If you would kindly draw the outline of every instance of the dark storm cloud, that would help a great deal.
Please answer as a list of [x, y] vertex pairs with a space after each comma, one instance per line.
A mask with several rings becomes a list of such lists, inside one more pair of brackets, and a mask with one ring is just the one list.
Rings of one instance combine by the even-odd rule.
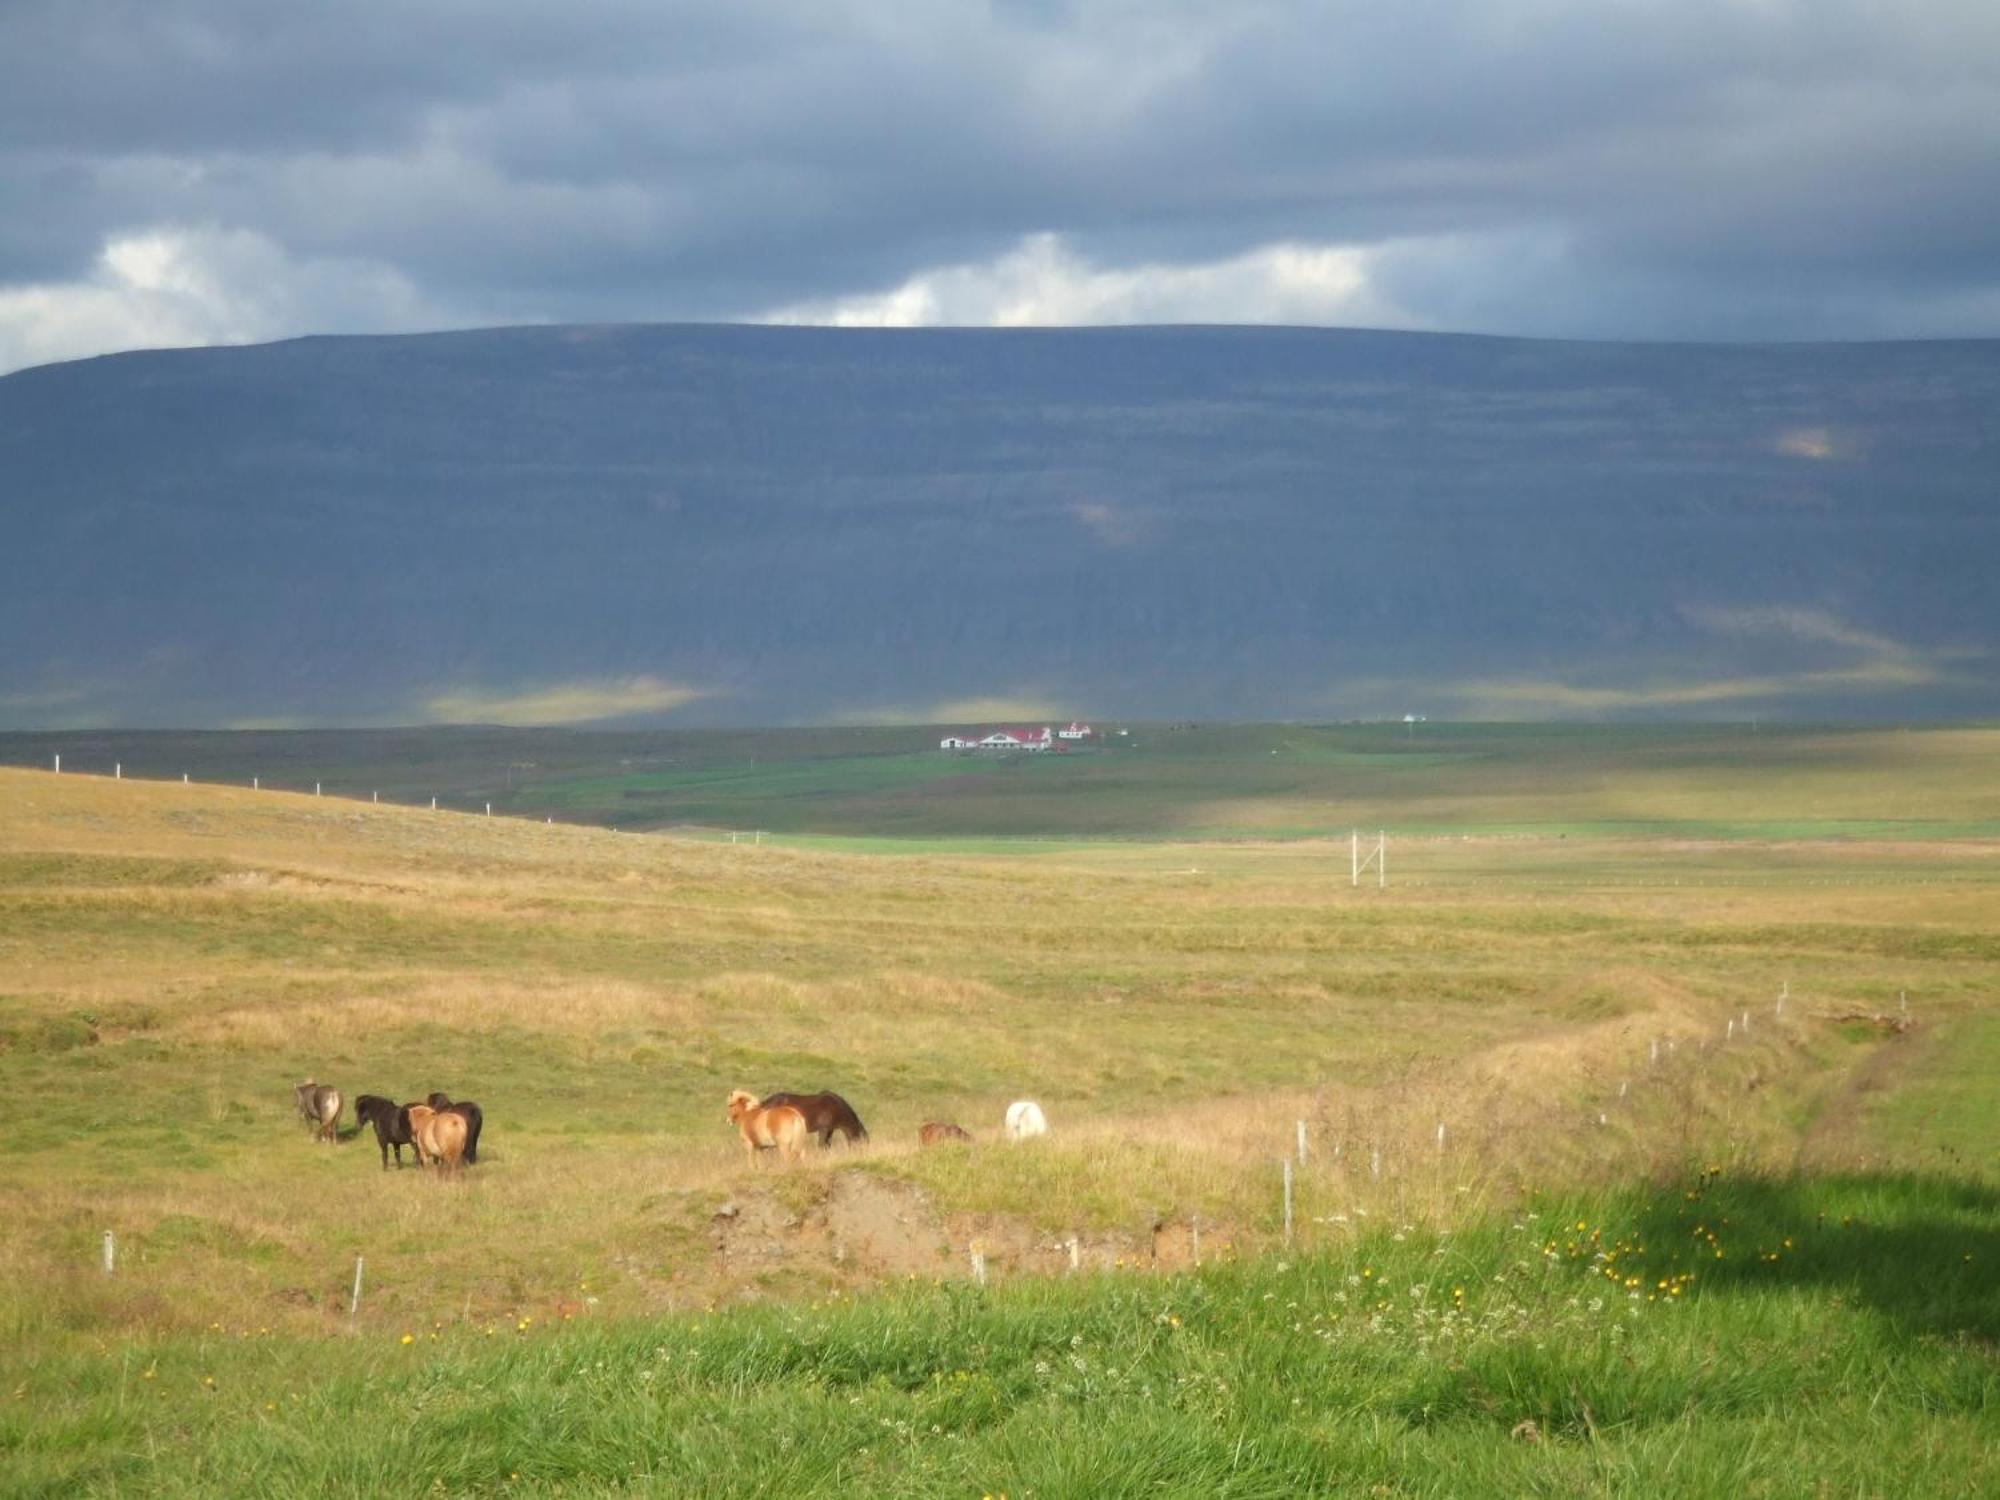
[[[1427, 325], [1582, 335], [1816, 336], [2000, 332], [2000, 15], [1990, 0], [1927, 0], [1899, 10], [1854, 0], [1625, 0], [1189, 4], [601, 3], [490, 0], [272, 5], [266, 0], [19, 0], [0, 7], [0, 351], [57, 347], [78, 328], [102, 342], [125, 316], [143, 336], [242, 337], [323, 325], [380, 286], [396, 288], [397, 320], [732, 318], [784, 308], [831, 312], [944, 267], [960, 267], [958, 316], [980, 317], [980, 274], [1035, 235], [1057, 234], [1066, 251], [1034, 265], [1082, 275], [1229, 261], [1279, 243], [1368, 249], [1366, 300], [1303, 304]], [[254, 317], [230, 302], [246, 266], [299, 287]], [[1092, 293], [1024, 304], [1093, 309]], [[1189, 316], [1230, 316], [1227, 302], [1195, 301]]]

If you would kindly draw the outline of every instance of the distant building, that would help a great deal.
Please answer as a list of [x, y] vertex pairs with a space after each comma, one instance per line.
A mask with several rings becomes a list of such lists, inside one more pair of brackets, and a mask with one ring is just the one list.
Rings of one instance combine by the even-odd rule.
[[948, 735], [939, 742], [942, 750], [1020, 751], [1039, 752], [1050, 750], [1055, 745], [1055, 733], [1048, 725], [1037, 728], [1013, 728], [996, 730], [976, 740], [960, 735]]
[[1056, 731], [1056, 739], [1067, 741], [1083, 741], [1094, 737], [1096, 731], [1089, 725], [1072, 721], [1066, 728]]

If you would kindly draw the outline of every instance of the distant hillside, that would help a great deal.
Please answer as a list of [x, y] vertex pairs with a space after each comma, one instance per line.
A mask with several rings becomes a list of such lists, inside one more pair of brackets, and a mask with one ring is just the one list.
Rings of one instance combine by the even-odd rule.
[[1999, 712], [2000, 342], [1748, 347], [1596, 345], [1349, 331], [1193, 328], [915, 332], [675, 326], [523, 329], [119, 355], [0, 377], [0, 726], [478, 721], [712, 724], [990, 720], [1058, 712], [1212, 718], [1631, 716], [1966, 717]]

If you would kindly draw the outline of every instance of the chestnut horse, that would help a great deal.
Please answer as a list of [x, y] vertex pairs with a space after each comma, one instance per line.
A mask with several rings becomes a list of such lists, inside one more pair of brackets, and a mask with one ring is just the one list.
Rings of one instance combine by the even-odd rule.
[[420, 1164], [451, 1168], [459, 1167], [465, 1145], [468, 1127], [463, 1116], [451, 1110], [436, 1110], [427, 1105], [413, 1104], [406, 1108], [414, 1145]]
[[781, 1160], [798, 1161], [809, 1131], [806, 1117], [798, 1107], [760, 1103], [756, 1096], [739, 1088], [729, 1095], [728, 1118], [738, 1128], [753, 1166], [762, 1150], [776, 1150]]
[[929, 1147], [953, 1141], [971, 1142], [972, 1138], [969, 1133], [955, 1123], [930, 1120], [920, 1127], [920, 1146]]
[[868, 1133], [853, 1108], [839, 1094], [828, 1092], [804, 1094], [781, 1091], [765, 1095], [761, 1102], [766, 1106], [789, 1106], [798, 1110], [805, 1116], [809, 1133], [817, 1137], [822, 1148], [829, 1147], [834, 1133], [841, 1132], [850, 1144], [868, 1141]]
[[468, 1165], [477, 1164], [479, 1142], [483, 1124], [483, 1113], [477, 1103], [463, 1100], [455, 1102], [442, 1092], [432, 1092], [425, 1101], [434, 1110], [456, 1112], [464, 1118], [467, 1132], [464, 1159]]
[[311, 1125], [316, 1139], [330, 1141], [337, 1139], [339, 1118], [343, 1105], [343, 1097], [338, 1089], [308, 1080], [295, 1086], [295, 1096], [300, 1116]]
[[372, 1125], [378, 1141], [384, 1170], [388, 1170], [390, 1149], [394, 1147], [396, 1166], [401, 1169], [401, 1149], [407, 1144], [415, 1147], [406, 1108], [387, 1098], [364, 1093], [354, 1102], [359, 1125]]

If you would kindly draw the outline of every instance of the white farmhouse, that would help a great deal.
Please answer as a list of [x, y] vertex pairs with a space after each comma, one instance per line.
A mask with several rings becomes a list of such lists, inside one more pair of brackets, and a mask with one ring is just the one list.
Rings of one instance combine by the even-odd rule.
[[1049, 750], [1055, 742], [1055, 733], [1048, 725], [1035, 728], [1012, 728], [996, 730], [976, 740], [962, 735], [947, 735], [940, 742], [940, 749], [948, 751], [972, 750], [1041, 752]]

